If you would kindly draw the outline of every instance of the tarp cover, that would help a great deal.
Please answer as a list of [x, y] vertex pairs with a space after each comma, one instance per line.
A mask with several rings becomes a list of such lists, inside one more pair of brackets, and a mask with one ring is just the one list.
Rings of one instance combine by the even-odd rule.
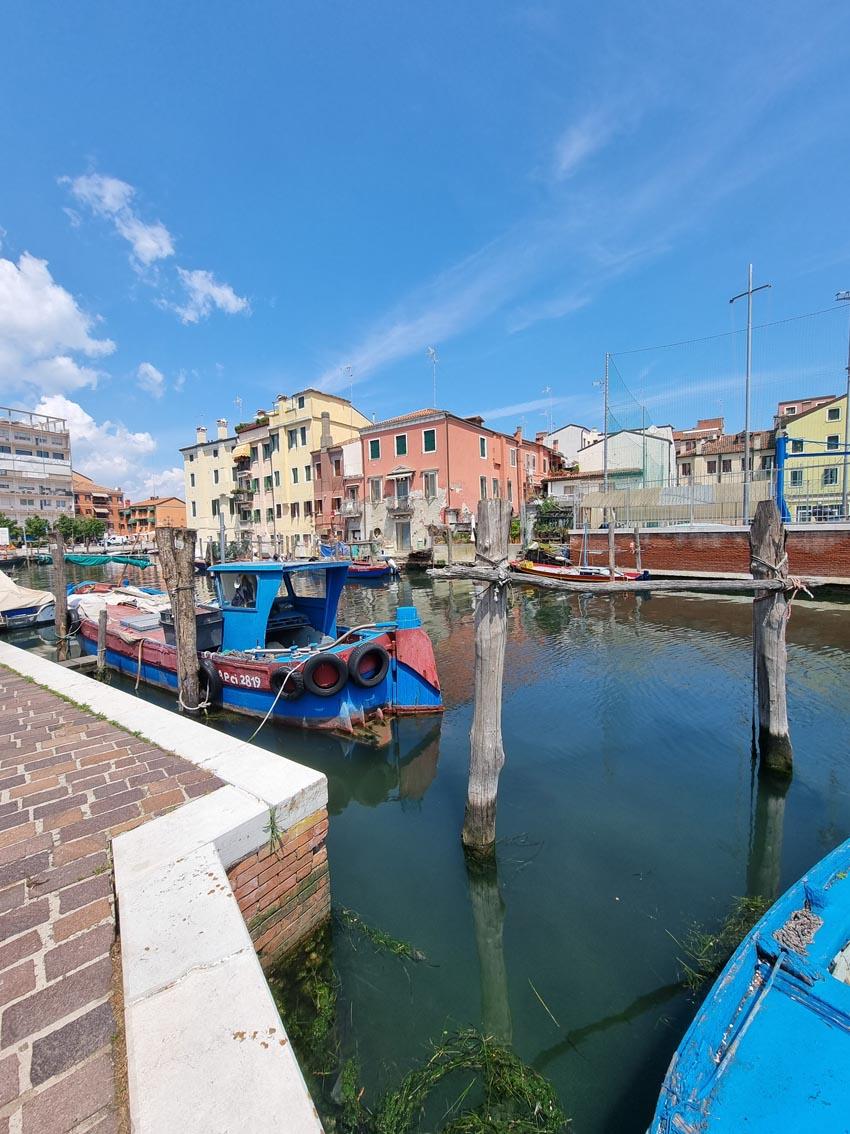
[[0, 612], [4, 613], [23, 608], [41, 607], [54, 601], [54, 595], [49, 592], [22, 587], [17, 584], [4, 572], [0, 570]]

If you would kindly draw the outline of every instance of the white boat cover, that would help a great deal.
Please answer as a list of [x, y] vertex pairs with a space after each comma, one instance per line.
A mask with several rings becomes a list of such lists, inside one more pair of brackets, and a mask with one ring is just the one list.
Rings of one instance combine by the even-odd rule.
[[54, 595], [50, 592], [22, 587], [17, 584], [4, 572], [0, 569], [0, 613], [5, 613], [22, 608], [40, 608], [54, 601]]

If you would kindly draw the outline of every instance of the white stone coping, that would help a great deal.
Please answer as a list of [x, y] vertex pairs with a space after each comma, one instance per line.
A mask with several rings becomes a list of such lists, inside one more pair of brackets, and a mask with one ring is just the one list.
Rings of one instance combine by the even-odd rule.
[[282, 832], [327, 804], [327, 780], [322, 774], [210, 729], [0, 640], [0, 663], [221, 778], [227, 785], [117, 837], [112, 845], [121, 936], [130, 1111], [133, 1134], [158, 1134], [171, 1129], [186, 1134], [228, 1134], [276, 1126], [294, 1134], [320, 1134], [322, 1128], [227, 877], [228, 868], [269, 841], [269, 813], [273, 807]]

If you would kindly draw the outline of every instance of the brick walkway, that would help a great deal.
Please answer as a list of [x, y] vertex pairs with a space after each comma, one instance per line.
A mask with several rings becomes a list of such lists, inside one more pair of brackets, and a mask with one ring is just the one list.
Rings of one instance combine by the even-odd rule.
[[118, 1104], [113, 1067], [116, 1022], [113, 1010], [113, 979], [120, 990], [120, 973], [113, 973], [111, 950], [117, 936], [109, 843], [113, 836], [221, 785], [210, 773], [129, 734], [0, 666], [0, 1041], [0, 1134], [112, 1134], [128, 1126]]

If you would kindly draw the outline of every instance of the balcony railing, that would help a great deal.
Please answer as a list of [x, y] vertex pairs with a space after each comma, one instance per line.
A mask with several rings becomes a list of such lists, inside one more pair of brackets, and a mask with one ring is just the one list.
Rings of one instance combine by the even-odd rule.
[[363, 503], [359, 500], [347, 499], [342, 501], [339, 511], [340, 515], [346, 517], [359, 517], [363, 511]]
[[403, 497], [391, 497], [387, 499], [387, 508], [389, 513], [395, 515], [412, 514], [413, 506], [411, 499], [405, 496]]
[[252, 500], [254, 495], [254, 490], [247, 486], [237, 486], [236, 488], [232, 489], [230, 494], [235, 501], [248, 500]]

